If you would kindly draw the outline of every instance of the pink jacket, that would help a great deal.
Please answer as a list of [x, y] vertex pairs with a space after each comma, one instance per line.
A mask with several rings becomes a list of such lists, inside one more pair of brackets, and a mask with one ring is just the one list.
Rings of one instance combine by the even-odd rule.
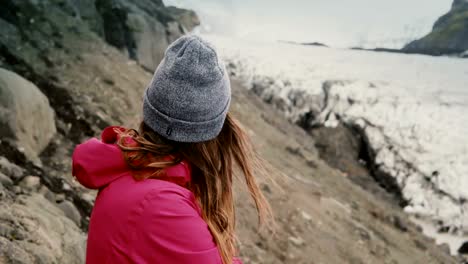
[[[118, 136], [114, 131], [113, 126], [105, 129], [101, 135], [101, 140], [93, 138], [77, 146], [73, 154], [73, 174], [81, 184], [88, 188], [99, 190], [90, 220], [87, 248], [86, 264], [123, 263], [143, 263], [180, 264], [186, 263], [195, 264], [221, 264], [220, 254], [206, 223], [201, 216], [199, 207], [192, 192], [179, 185], [184, 185], [191, 180], [190, 166], [183, 162], [173, 167], [166, 169], [167, 180], [148, 179], [143, 181], [135, 181], [131, 174], [131, 170], [127, 165], [119, 148], [115, 143]], [[232, 263], [241, 264], [240, 260], [236, 259]]]

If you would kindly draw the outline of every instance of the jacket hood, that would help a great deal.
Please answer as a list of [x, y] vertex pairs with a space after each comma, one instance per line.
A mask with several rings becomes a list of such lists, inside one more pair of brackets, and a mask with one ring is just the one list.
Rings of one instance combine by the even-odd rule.
[[[77, 146], [73, 152], [72, 161], [72, 175], [84, 186], [91, 189], [99, 189], [104, 187], [113, 181], [132, 172], [131, 168], [127, 165], [122, 152], [116, 143], [120, 136], [118, 132], [126, 129], [122, 127], [113, 126], [105, 128], [101, 134], [101, 139], [93, 138]], [[180, 162], [179, 164], [165, 169], [161, 179], [173, 182], [184, 187], [190, 182], [191, 178], [190, 165], [186, 162]], [[130, 144], [138, 144], [130, 138], [128, 138]]]

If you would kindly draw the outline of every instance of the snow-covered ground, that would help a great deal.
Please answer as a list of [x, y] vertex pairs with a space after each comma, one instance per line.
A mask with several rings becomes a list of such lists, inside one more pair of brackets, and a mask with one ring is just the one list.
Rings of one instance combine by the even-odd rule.
[[282, 43], [264, 43], [205, 36], [219, 48], [231, 71], [264, 98], [283, 111], [293, 122], [299, 120], [308, 112], [313, 113], [310, 123], [318, 122], [330, 126], [336, 125], [337, 116], [346, 122], [361, 126], [376, 154], [376, 161], [382, 170], [396, 178], [404, 197], [410, 203], [404, 211], [428, 217], [443, 226], [449, 226], [454, 233], [468, 233], [468, 59], [383, 53], [294, 45]]

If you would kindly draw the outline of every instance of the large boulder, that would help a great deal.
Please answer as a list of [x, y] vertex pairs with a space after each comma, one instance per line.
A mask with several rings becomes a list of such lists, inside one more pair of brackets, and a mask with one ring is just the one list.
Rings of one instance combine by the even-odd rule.
[[451, 10], [446, 14], [439, 18], [435, 23], [432, 32], [426, 36], [418, 40], [413, 41], [404, 47], [402, 51], [409, 53], [419, 53], [432, 55], [453, 54], [459, 54], [468, 49], [468, 0], [454, 0]]
[[54, 112], [50, 106], [47, 97], [32, 83], [13, 72], [0, 68], [0, 137], [14, 140], [17, 146], [22, 149], [27, 157], [34, 161], [38, 161], [38, 156], [49, 143], [51, 139], [56, 132], [54, 117]]

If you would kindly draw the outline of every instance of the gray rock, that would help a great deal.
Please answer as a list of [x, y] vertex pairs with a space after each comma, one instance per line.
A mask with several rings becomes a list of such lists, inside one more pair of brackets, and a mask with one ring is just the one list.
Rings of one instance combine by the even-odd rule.
[[47, 188], [46, 186], [42, 185], [39, 190], [38, 193], [42, 194], [46, 199], [52, 203], [56, 203], [56, 197], [55, 193], [54, 193]]
[[0, 137], [14, 139], [19, 147], [29, 159], [37, 162], [39, 153], [48, 145], [52, 137], [56, 132], [54, 117], [54, 112], [50, 106], [47, 97], [32, 83], [13, 72], [0, 68]]
[[0, 184], [1, 184], [6, 187], [12, 186], [13, 185], [13, 181], [7, 176], [4, 174], [0, 172]]
[[58, 203], [58, 207], [63, 211], [65, 215], [69, 218], [78, 226], [80, 226], [82, 217], [81, 216], [80, 212], [78, 210], [72, 202], [66, 200], [59, 204]]
[[65, 191], [71, 191], [72, 189], [72, 188], [68, 183], [64, 182], [63, 182], [62, 186], [62, 190]]
[[23, 169], [15, 164], [11, 163], [9, 160], [4, 157], [0, 157], [0, 171], [4, 173], [5, 175], [9, 177], [14, 181], [18, 180], [22, 177], [24, 173]]
[[13, 185], [13, 192], [18, 195], [19, 194], [23, 193], [23, 191], [20, 186], [15, 185], [14, 187]]
[[26, 176], [24, 179], [23, 178], [19, 184], [20, 188], [21, 186], [24, 190], [29, 191], [38, 191], [41, 184], [40, 178], [36, 176]]
[[82, 192], [84, 193], [80, 194], [80, 198], [85, 202], [92, 206], [94, 204], [96, 196], [94, 193], [94, 195], [88, 192]]
[[65, 194], [61, 193], [57, 194], [55, 194], [55, 202], [59, 203], [65, 200]]

